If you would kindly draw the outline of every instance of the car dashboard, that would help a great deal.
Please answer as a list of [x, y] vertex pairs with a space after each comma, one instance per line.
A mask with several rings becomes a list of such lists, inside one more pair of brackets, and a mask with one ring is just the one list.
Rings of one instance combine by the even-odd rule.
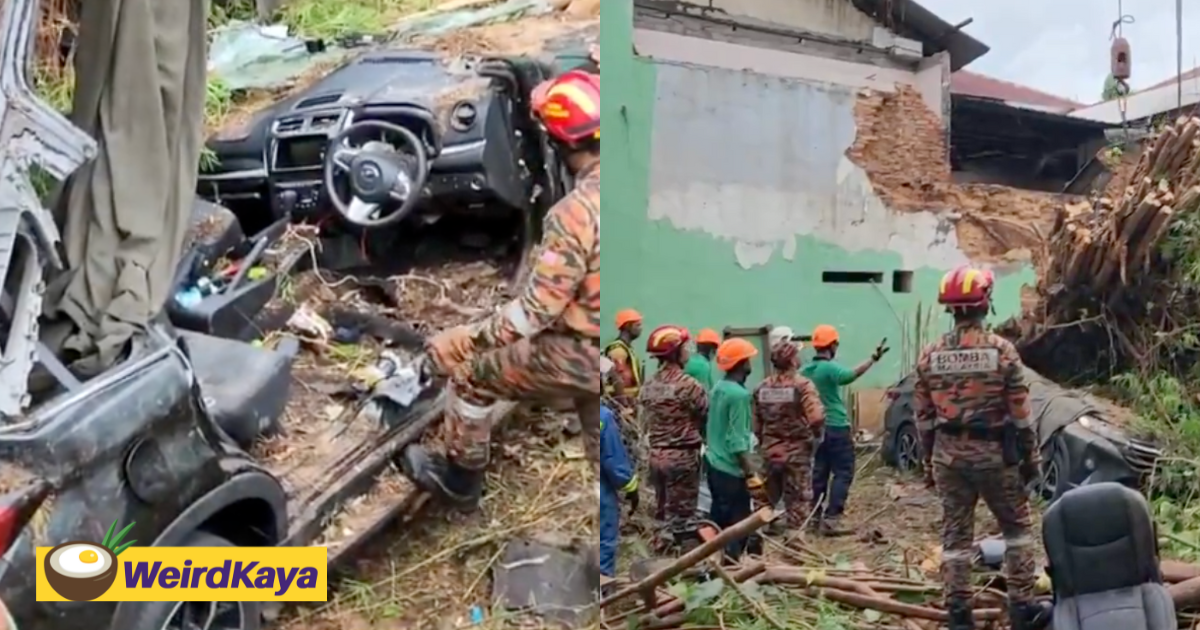
[[[258, 114], [241, 140], [217, 141], [214, 149], [222, 158], [217, 172], [200, 174], [200, 194], [221, 202], [233, 196], [268, 204], [275, 220], [288, 208], [299, 219], [323, 215], [331, 210], [323, 177], [325, 155], [331, 140], [357, 121], [380, 120], [407, 128], [421, 139], [429, 161], [429, 176], [422, 194], [424, 206], [451, 203], [468, 207], [496, 202], [523, 209], [529, 205], [531, 179], [526, 158], [525, 122], [504, 82], [477, 72], [478, 60], [445, 60], [436, 54], [414, 50], [368, 52], [338, 68], [305, 91]], [[239, 145], [259, 146], [257, 160], [252, 149], [238, 153]], [[354, 145], [383, 138], [354, 138], [348, 138]], [[295, 192], [295, 204], [283, 201]]]

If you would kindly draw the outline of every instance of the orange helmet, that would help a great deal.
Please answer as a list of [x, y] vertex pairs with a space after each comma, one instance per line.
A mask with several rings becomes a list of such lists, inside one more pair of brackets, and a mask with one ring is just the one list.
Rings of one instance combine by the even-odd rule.
[[533, 111], [549, 134], [556, 139], [571, 145], [587, 139], [599, 139], [600, 129], [600, 76], [579, 70], [572, 70], [536, 86], [530, 98]]
[[722, 342], [718, 348], [716, 355], [717, 367], [723, 371], [731, 370], [744, 360], [752, 358], [758, 354], [758, 349], [750, 342], [740, 338], [732, 338]]
[[835, 327], [827, 324], [822, 324], [815, 327], [812, 334], [811, 341], [814, 348], [821, 349], [827, 348], [839, 341], [839, 334]]
[[938, 302], [950, 308], [989, 306], [994, 285], [994, 276], [991, 270], [977, 268], [965, 264], [945, 274], [941, 281], [938, 294]]
[[624, 309], [617, 312], [615, 316], [615, 327], [619, 330], [630, 324], [639, 323], [643, 321], [642, 315], [637, 311], [633, 309]]
[[697, 344], [706, 344], [719, 345], [721, 342], [721, 338], [717, 332], [710, 328], [706, 328], [699, 331], [696, 341]]
[[649, 336], [646, 343], [646, 350], [649, 355], [657, 357], [665, 357], [685, 346], [690, 338], [689, 333], [686, 328], [672, 325], [663, 325], [655, 329]]

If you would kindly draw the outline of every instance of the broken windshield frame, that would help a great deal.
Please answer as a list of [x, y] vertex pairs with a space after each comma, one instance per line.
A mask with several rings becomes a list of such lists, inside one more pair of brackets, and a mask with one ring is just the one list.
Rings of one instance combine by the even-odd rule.
[[[28, 81], [28, 67], [40, 11], [40, 0], [8, 0], [0, 11], [0, 123], [0, 200], [0, 251], [9, 252], [0, 259], [0, 274], [4, 279], [2, 310], [9, 325], [0, 368], [0, 417], [19, 418], [30, 404], [29, 377], [36, 363], [43, 363], [62, 382], [69, 374], [39, 340], [38, 331], [47, 276], [65, 270], [64, 262], [59, 256], [60, 234], [51, 212], [42, 205], [30, 176], [35, 165], [61, 182], [97, 154], [97, 145], [91, 138], [35, 94]], [[62, 384], [70, 389], [76, 384], [68, 380]]]

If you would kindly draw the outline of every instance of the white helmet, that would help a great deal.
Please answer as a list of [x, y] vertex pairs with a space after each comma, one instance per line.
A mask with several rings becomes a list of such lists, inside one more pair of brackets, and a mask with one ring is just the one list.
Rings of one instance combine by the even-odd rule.
[[772, 327], [768, 334], [768, 344], [772, 349], [778, 342], [791, 339], [795, 336], [794, 332], [790, 327], [784, 326], [779, 326], [775, 327]]

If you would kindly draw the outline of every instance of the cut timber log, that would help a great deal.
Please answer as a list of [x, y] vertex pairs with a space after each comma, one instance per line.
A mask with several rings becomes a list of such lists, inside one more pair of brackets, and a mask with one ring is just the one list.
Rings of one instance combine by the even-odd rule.
[[[1040, 292], [1043, 296], [1051, 295], [1053, 287], [1066, 287], [1068, 295], [1082, 287], [1085, 294], [1108, 297], [1097, 305], [1112, 304], [1144, 275], [1161, 240], [1168, 232], [1176, 217], [1200, 210], [1200, 117], [1181, 117], [1147, 143], [1122, 190], [1109, 189], [1105, 195], [1091, 202], [1070, 203], [1060, 210], [1046, 247], [1048, 258], [1042, 265]], [[1064, 304], [1061, 314], [1050, 303], [1045, 310], [1047, 323], [1078, 320], [1079, 305]]]
[[670, 565], [659, 570], [644, 579], [601, 600], [599, 607], [604, 608], [620, 600], [630, 596], [661, 585], [715, 553], [719, 552], [731, 541], [748, 536], [769, 523], [775, 518], [775, 513], [770, 507], [764, 507], [742, 521], [722, 531], [717, 535], [681, 557]]
[[1199, 577], [1168, 586], [1168, 591], [1175, 606], [1176, 610], [1181, 610], [1193, 608], [1200, 604], [1200, 577]]
[[1193, 564], [1170, 560], [1163, 560], [1160, 564], [1160, 568], [1164, 581], [1172, 584], [1200, 578], [1200, 566]]

